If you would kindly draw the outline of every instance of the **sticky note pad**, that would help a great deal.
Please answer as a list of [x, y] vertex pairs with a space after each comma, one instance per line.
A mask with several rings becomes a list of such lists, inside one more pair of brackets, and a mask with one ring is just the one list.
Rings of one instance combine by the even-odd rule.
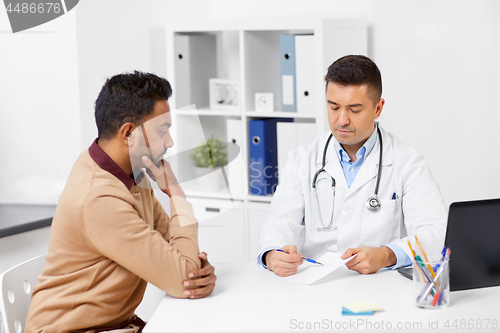
[[344, 307], [351, 311], [355, 313], [370, 311], [375, 311], [382, 310], [382, 308], [378, 305], [371, 301], [364, 301], [360, 302], [357, 302], [344, 305]]
[[352, 312], [352, 311], [344, 307], [342, 307], [342, 315], [373, 315], [373, 311], [367, 311], [361, 312], [355, 313], [357, 312]]

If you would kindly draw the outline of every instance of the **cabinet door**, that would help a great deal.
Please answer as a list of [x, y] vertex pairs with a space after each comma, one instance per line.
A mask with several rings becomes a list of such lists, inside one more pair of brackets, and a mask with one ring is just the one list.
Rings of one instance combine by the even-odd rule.
[[249, 257], [251, 262], [256, 262], [258, 254], [258, 238], [262, 224], [265, 222], [270, 205], [269, 203], [249, 202], [247, 206], [248, 208], [247, 214], [248, 218], [249, 228]]
[[209, 262], [245, 262], [246, 246], [247, 241], [245, 240], [243, 206], [241, 203], [233, 205], [231, 201], [227, 200], [188, 199], [193, 205], [195, 216], [199, 222], [198, 238], [200, 251], [208, 253]]

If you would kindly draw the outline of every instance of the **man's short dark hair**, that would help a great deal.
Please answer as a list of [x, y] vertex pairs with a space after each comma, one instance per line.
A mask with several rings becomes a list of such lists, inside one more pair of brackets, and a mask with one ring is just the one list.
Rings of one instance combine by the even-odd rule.
[[160, 100], [167, 100], [172, 94], [171, 86], [167, 80], [150, 73], [135, 71], [132, 73], [126, 73], [117, 75], [108, 79], [101, 90], [95, 104], [95, 118], [98, 131], [98, 137], [106, 140], [110, 139], [115, 135], [122, 125], [128, 122], [138, 125], [144, 117], [152, 113], [156, 102]]
[[369, 97], [375, 105], [380, 100], [382, 93], [382, 81], [380, 72], [376, 64], [368, 57], [361, 55], [348, 55], [338, 59], [332, 64], [329, 67], [325, 79], [327, 86], [330, 81], [344, 86], [353, 85], [367, 85]]

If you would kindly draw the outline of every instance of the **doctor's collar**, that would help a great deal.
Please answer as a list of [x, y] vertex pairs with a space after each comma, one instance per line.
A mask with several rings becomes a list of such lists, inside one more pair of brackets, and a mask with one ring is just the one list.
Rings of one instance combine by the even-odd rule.
[[[358, 152], [365, 148], [364, 157], [366, 158], [371, 152], [375, 146], [375, 145], [377, 141], [377, 134], [378, 122], [375, 122], [374, 130], [370, 136], [360, 149], [358, 151], [356, 154], [359, 159], [360, 157], [359, 155], [358, 157]], [[341, 144], [337, 141], [335, 137], [333, 137], [333, 140], [335, 151], [339, 160], [339, 161], [343, 159], [342, 158], [341, 154], [345, 152]]]

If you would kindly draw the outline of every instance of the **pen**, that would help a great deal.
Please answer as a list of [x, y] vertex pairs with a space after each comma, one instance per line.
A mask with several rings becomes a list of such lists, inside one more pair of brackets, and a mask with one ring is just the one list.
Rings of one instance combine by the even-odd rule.
[[[323, 265], [322, 263], [318, 262], [315, 260], [308, 258], [302, 256], [302, 259], [314, 264]], [[277, 249], [277, 251], [286, 253], [288, 252], [283, 251], [285, 250]]]
[[425, 259], [430, 272], [430, 274], [431, 272], [433, 279], [436, 275], [430, 264], [425, 252], [418, 239], [417, 236], [415, 236], [416, 242], [423, 255]]
[[436, 282], [438, 285], [437, 293], [435, 293], [432, 299], [432, 306], [436, 306], [437, 305], [440, 298], [441, 298], [442, 292], [442, 287], [443, 283], [441, 283], [441, 276], [439, 276]]
[[445, 251], [446, 253], [447, 248], [448, 247], [444, 246], [442, 252], [441, 251], [442, 256], [439, 262], [435, 265], [434, 270], [436, 272], [440, 266], [440, 263], [444, 261], [445, 255]]
[[440, 288], [437, 293], [434, 296], [432, 300], [432, 306], [436, 306], [440, 297], [441, 293], [441, 292]]
[[[437, 283], [438, 285], [438, 291], [434, 296], [432, 302], [432, 306], [441, 305], [442, 303], [443, 298], [444, 294], [443, 290], [443, 286], [445, 282], [442, 281], [443, 277], [443, 274], [440, 273], [441, 276], [438, 276], [436, 272]], [[445, 264], [447, 263], [442, 263]]]
[[408, 245], [413, 256], [415, 259], [415, 253], [412, 247], [410, 242], [408, 240]]
[[437, 288], [437, 286], [433, 280], [433, 278], [428, 270], [426, 266], [418, 255], [417, 255], [415, 259], [422, 269], [422, 271], [425, 276], [427, 281], [433, 284], [434, 287]]
[[441, 292], [438, 302], [438, 305], [441, 305], [444, 297], [444, 293]]
[[[426, 279], [425, 277], [418, 266], [418, 263], [415, 264], [415, 268], [420, 276], [420, 277], [422, 281]], [[410, 241], [408, 241], [408, 245], [415, 261], [416, 262], [416, 255], [411, 245]]]

